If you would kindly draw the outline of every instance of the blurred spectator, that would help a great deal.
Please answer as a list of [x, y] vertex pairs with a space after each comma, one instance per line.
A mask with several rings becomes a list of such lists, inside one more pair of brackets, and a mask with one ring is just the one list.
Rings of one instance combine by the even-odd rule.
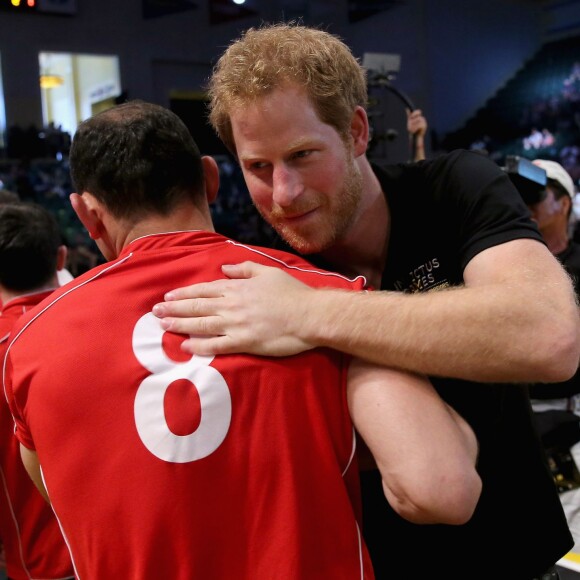
[[580, 147], [575, 144], [569, 144], [561, 149], [559, 156], [561, 163], [575, 181], [580, 180]]
[[486, 155], [490, 155], [490, 150], [491, 140], [488, 135], [485, 135], [478, 139], [477, 139], [470, 144], [469, 149]]
[[553, 146], [555, 143], [555, 138], [553, 134], [546, 128], [542, 128], [542, 135], [541, 148], [547, 148]]
[[105, 261], [97, 248], [93, 249], [86, 244], [84, 236], [82, 232], [75, 232], [73, 238], [65, 241], [68, 248], [68, 266], [73, 276], [76, 277], [91, 269], [97, 265]]
[[[0, 396], [0, 472], [2, 483], [0, 494], [0, 535], [2, 539], [8, 577], [12, 580], [27, 580], [31, 578], [54, 579], [73, 578], [74, 572], [69, 554], [57, 521], [49, 505], [41, 495], [26, 472], [20, 456], [20, 446], [14, 434], [14, 424], [5, 398]], [[2, 304], [0, 311], [0, 357], [3, 361], [11, 330], [19, 317], [46, 298], [58, 285], [57, 270], [63, 267], [66, 259], [66, 248], [61, 245], [58, 224], [50, 212], [37, 204], [21, 203], [6, 203], [0, 206], [0, 297]]]
[[541, 131], [534, 127], [532, 129], [530, 134], [523, 139], [523, 148], [527, 151], [531, 149], [538, 149], [542, 147], [544, 137]]
[[[0, 189], [0, 205], [7, 204], [16, 203], [20, 203], [20, 196], [15, 192], [8, 190], [4, 189]], [[73, 279], [71, 272], [67, 268], [63, 267], [63, 268], [58, 270], [57, 274], [60, 285], [63, 285]], [[62, 244], [67, 245], [64, 240]], [[2, 303], [0, 299], [0, 307]]]
[[[552, 471], [575, 543], [573, 551], [580, 554], [580, 473], [577, 467], [580, 463], [580, 372], [566, 382], [547, 385], [543, 384], [531, 385], [530, 390], [535, 419], [546, 450]], [[559, 260], [574, 280], [576, 293], [580, 299], [580, 245], [571, 238], [570, 221], [573, 215], [573, 203], [576, 193], [572, 178], [560, 164], [551, 160], [536, 159], [533, 163], [544, 169], [547, 175], [547, 186], [536, 203], [528, 203], [533, 218], [536, 222], [549, 249]]]
[[69, 133], [62, 130], [61, 125], [56, 126], [52, 120], [40, 134], [41, 139], [44, 139], [45, 158], [46, 157], [53, 159], [62, 160], [64, 156], [68, 154], [70, 147], [71, 137]]

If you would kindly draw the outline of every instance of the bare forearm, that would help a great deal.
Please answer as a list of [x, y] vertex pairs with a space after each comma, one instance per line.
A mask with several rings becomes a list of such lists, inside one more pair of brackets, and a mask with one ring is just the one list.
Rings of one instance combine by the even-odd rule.
[[414, 142], [414, 161], [420, 161], [425, 159], [426, 157], [424, 139], [422, 136], [416, 136]]
[[577, 365], [576, 334], [574, 316], [571, 323], [567, 313], [552, 312], [548, 306], [539, 311], [522, 298], [514, 311], [514, 300], [502, 298], [502, 294], [488, 287], [470, 289], [463, 287], [434, 293], [412, 294], [381, 292], [356, 294], [327, 290], [312, 294], [312, 299], [303, 302], [304, 313], [295, 316], [297, 334], [305, 343], [335, 348], [374, 362], [436, 376], [447, 376], [471, 380], [512, 382], [529, 381], [560, 381], [572, 374]]

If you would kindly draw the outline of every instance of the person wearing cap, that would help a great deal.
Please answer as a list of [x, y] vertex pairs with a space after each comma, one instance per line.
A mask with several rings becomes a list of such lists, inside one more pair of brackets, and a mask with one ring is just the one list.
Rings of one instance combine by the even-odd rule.
[[557, 161], [537, 159], [532, 162], [546, 171], [547, 185], [539, 201], [528, 206], [548, 247], [564, 266], [573, 279], [577, 295], [580, 294], [580, 244], [574, 242], [571, 235], [570, 220], [572, 215], [573, 203], [576, 192], [573, 180], [567, 171]]
[[[580, 473], [577, 466], [580, 466], [580, 371], [565, 382], [547, 385], [542, 383], [531, 385], [530, 392], [536, 423], [546, 449], [555, 480], [560, 492], [560, 497], [575, 543], [573, 552], [580, 553]], [[580, 245], [572, 237], [570, 224], [575, 194], [574, 182], [568, 172], [557, 161], [537, 159], [532, 162], [546, 171], [547, 183], [545, 188], [534, 203], [528, 202], [528, 206], [549, 249], [562, 264], [573, 280], [576, 293], [580, 298]]]

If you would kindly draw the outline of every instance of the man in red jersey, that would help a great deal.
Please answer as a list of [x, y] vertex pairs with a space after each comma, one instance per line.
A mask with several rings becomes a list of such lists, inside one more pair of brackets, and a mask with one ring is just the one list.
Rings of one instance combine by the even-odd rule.
[[[415, 522], [463, 523], [470, 518], [482, 488], [475, 468], [477, 443], [466, 423], [444, 404], [424, 377], [381, 369], [327, 349], [314, 349], [301, 355], [280, 359], [242, 355], [207, 357], [187, 354], [179, 347], [185, 337], [164, 331], [151, 309], [170, 287], [223, 277], [221, 265], [248, 259], [279, 267], [309, 285], [331, 287], [339, 291], [361, 290], [365, 282], [315, 268], [302, 259], [282, 252], [243, 245], [213, 232], [208, 202], [214, 199], [220, 182], [215, 160], [201, 156], [185, 125], [167, 108], [134, 100], [92, 117], [77, 128], [70, 154], [71, 173], [77, 192], [70, 196], [75, 211], [108, 262], [80, 276], [22, 320], [7, 351], [4, 374], [5, 387], [29, 472], [50, 500], [65, 533], [79, 577], [189, 580], [193, 578], [270, 580], [371, 579], [374, 574], [360, 532], [360, 496], [355, 448], [355, 426], [363, 437], [384, 476], [385, 493], [403, 516]], [[50, 343], [58, 344], [58, 356], [46, 352]]]
[[[19, 443], [14, 434], [14, 425], [6, 400], [2, 395], [0, 399], [0, 474], [1, 478], [0, 505], [0, 536], [4, 546], [7, 576], [12, 580], [30, 580], [30, 578], [61, 579], [74, 576], [71, 560], [56, 519], [50, 507], [33, 484], [22, 463]], [[52, 214], [40, 206], [26, 203], [0, 204], [0, 300], [3, 305], [0, 310], [0, 360], [3, 360], [10, 332], [19, 317], [47, 297], [59, 284], [56, 272], [64, 266], [67, 249], [62, 245], [58, 225]]]

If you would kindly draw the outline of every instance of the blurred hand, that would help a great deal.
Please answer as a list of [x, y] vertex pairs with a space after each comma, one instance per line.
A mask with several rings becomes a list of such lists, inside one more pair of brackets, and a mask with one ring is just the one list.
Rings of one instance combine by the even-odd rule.
[[423, 115], [421, 109], [416, 109], [413, 111], [409, 111], [407, 108], [407, 129], [410, 135], [418, 137], [424, 137], [426, 133], [428, 126], [426, 119]]

